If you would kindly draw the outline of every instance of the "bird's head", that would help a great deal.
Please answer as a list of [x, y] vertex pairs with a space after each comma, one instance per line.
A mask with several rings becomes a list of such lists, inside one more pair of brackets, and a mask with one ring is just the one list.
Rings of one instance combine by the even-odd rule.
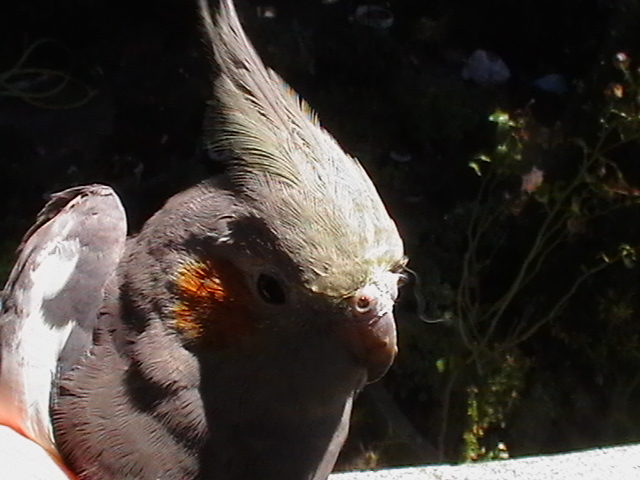
[[222, 151], [228, 159], [226, 180], [215, 187], [206, 182], [191, 193], [175, 198], [167, 211], [180, 212], [166, 221], [189, 235], [174, 244], [176, 268], [169, 269], [173, 299], [169, 309], [174, 328], [191, 344], [223, 347], [251, 342], [261, 332], [314, 331], [332, 335], [367, 372], [369, 382], [378, 378], [387, 370], [396, 355], [396, 330], [392, 311], [406, 262], [402, 241], [372, 182], [359, 162], [345, 153], [319, 123], [312, 111], [275, 73], [265, 67], [245, 35], [231, 1], [222, 0], [214, 22], [205, 7], [203, 17], [217, 67], [210, 117], [211, 131], [207, 130], [208, 147]]
[[[392, 310], [405, 264], [402, 241], [372, 182], [359, 162], [345, 153], [330, 134], [321, 127], [315, 114], [272, 70], [266, 68], [244, 33], [231, 0], [222, 0], [214, 22], [204, 19], [218, 70], [210, 119], [212, 127], [210, 147], [223, 150], [230, 158], [229, 173], [233, 189], [243, 200], [251, 213], [247, 233], [255, 244], [264, 240], [262, 260], [244, 267], [250, 275], [253, 293], [268, 311], [284, 306], [305, 306], [300, 313], [312, 322], [322, 321], [312, 316], [326, 314], [351, 350], [368, 368], [370, 381], [378, 378], [389, 366], [396, 353], [396, 335]], [[305, 311], [309, 305], [317, 305], [317, 312]]]
[[[205, 221], [200, 224], [203, 228], [198, 232], [191, 229], [189, 238], [173, 262], [171, 289], [174, 299], [169, 317], [173, 319], [173, 326], [189, 344], [205, 349], [254, 348], [256, 339], [273, 338], [280, 339], [324, 336], [337, 339], [367, 371], [369, 382], [377, 379], [387, 370], [396, 354], [396, 337], [393, 308], [402, 279], [405, 260], [400, 245], [378, 246], [376, 237], [338, 236], [322, 229], [327, 216], [317, 217], [321, 212], [284, 220], [295, 213], [284, 210], [277, 216], [237, 200], [230, 192], [227, 213], [212, 225]], [[208, 210], [220, 209], [220, 192], [207, 198], [208, 185], [201, 185], [202, 190], [189, 200], [190, 209], [199, 210], [209, 202], [214, 202]], [[303, 243], [305, 238], [310, 239], [310, 244]]]

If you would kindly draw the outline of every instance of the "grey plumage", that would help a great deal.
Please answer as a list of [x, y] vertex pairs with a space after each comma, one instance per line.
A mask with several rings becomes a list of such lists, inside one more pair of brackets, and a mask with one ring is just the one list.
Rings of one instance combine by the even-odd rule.
[[[129, 243], [119, 269], [120, 298], [105, 304], [92, 351], [72, 372], [62, 377], [53, 409], [57, 443], [67, 461], [83, 480], [156, 479], [316, 479], [327, 478], [346, 435], [353, 397], [366, 381], [366, 370], [335, 337], [333, 329], [345, 314], [299, 284], [300, 276], [290, 259], [279, 252], [276, 241], [221, 182], [206, 182], [176, 196], [146, 223], [139, 235]], [[234, 305], [249, 321], [249, 333], [232, 336], [233, 344], [216, 342], [232, 325], [218, 315], [210, 319], [214, 338], [190, 339], [172, 322], [179, 295], [171, 278], [189, 261], [210, 259], [218, 263], [232, 261], [243, 273], [242, 285], [238, 286], [242, 302]], [[287, 304], [274, 306], [259, 299], [253, 287], [254, 269], [276, 273], [287, 288]]]

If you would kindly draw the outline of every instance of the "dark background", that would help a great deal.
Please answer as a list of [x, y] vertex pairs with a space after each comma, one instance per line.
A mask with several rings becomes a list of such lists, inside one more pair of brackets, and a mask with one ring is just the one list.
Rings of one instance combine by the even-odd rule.
[[[420, 282], [406, 287], [398, 308], [401, 354], [386, 379], [360, 396], [352, 433], [340, 464], [344, 468], [420, 462], [453, 461], [559, 451], [640, 440], [640, 337], [637, 270], [632, 256], [640, 237], [635, 186], [639, 177], [635, 90], [640, 12], [638, 1], [456, 0], [366, 2], [306, 0], [236, 1], [245, 27], [264, 59], [316, 109], [324, 126], [369, 170], [401, 232]], [[24, 0], [5, 4], [0, 10], [0, 274], [5, 276], [12, 263], [14, 249], [49, 193], [77, 184], [105, 181], [119, 191], [127, 210], [132, 232], [172, 194], [222, 169], [200, 147], [202, 116], [210, 93], [209, 70], [193, 1]], [[479, 293], [472, 303], [481, 311], [489, 311], [508, 289], [555, 204], [568, 212], [557, 228], [557, 240], [525, 287], [519, 288], [492, 332], [480, 321], [474, 328], [485, 333], [483, 342], [465, 341], [461, 313], [460, 285], [471, 285]], [[603, 136], [601, 119], [617, 105], [634, 118], [605, 138], [607, 160], [585, 174], [572, 202], [558, 203], [585, 161], [574, 145], [584, 142], [594, 152]], [[496, 53], [510, 69], [508, 82], [486, 86], [462, 78], [461, 72], [469, 56], [479, 48]], [[469, 225], [483, 212], [501, 212], [496, 221], [486, 226], [476, 251], [478, 271], [464, 271], [464, 257], [470, 250]], [[501, 127], [487, 119], [498, 108], [522, 120], [500, 153]], [[522, 177], [534, 167], [544, 172], [544, 186], [530, 195], [520, 189]], [[549, 73], [561, 76], [567, 91], [554, 93], [537, 88], [534, 82]], [[468, 164], [480, 153], [505, 157], [478, 176]], [[364, 5], [377, 5], [392, 23], [387, 29], [360, 15]], [[519, 324], [535, 323], [541, 321], [535, 332], [514, 342], [509, 332]], [[627, 70], [617, 69], [612, 57], [623, 50], [631, 60]], [[613, 262], [577, 282], [584, 271], [599, 265], [604, 251]], [[421, 299], [426, 299], [426, 315], [447, 320], [431, 325], [420, 320]], [[575, 285], [568, 302], [547, 319], [544, 315]], [[610, 96], [611, 83], [624, 85], [623, 97]], [[621, 243], [631, 250], [620, 256]]]

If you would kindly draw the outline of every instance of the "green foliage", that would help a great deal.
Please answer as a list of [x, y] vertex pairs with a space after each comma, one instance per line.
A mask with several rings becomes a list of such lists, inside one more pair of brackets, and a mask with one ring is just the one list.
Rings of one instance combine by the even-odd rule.
[[[611, 155], [623, 146], [640, 138], [640, 117], [638, 107], [638, 74], [631, 71], [627, 57], [619, 53], [616, 65], [624, 74], [624, 83], [610, 86], [598, 120], [600, 127], [593, 139], [571, 136], [561, 132], [550, 132], [537, 125], [526, 111], [513, 114], [498, 110], [488, 118], [496, 124], [497, 144], [493, 152], [479, 156], [471, 166], [482, 177], [479, 193], [471, 209], [461, 276], [454, 308], [456, 327], [471, 359], [481, 373], [481, 384], [468, 387], [467, 410], [470, 426], [464, 434], [466, 459], [491, 458], [496, 452], [487, 451], [480, 441], [488, 427], [505, 422], [513, 401], [524, 384], [523, 378], [526, 362], [505, 362], [498, 374], [493, 373], [495, 360], [518, 351], [519, 346], [542, 328], [560, 317], [579, 287], [596, 273], [618, 261], [631, 268], [635, 263], [637, 249], [625, 243], [610, 247], [612, 252], [595, 251], [582, 255], [573, 273], [568, 275], [565, 286], [542, 301], [531, 302], [537, 291], [531, 287], [544, 279], [545, 267], [562, 250], [571, 249], [571, 240], [582, 232], [588, 223], [615, 210], [637, 204], [637, 194], [629, 185]], [[491, 280], [490, 271], [503, 256], [505, 245], [496, 238], [515, 217], [522, 217], [531, 239], [528, 245], [511, 259], [514, 264], [510, 277], [490, 295], [486, 295], [486, 282]], [[543, 164], [563, 156], [575, 159], [574, 164], [564, 175], [547, 175]]]
[[[630, 72], [627, 62], [617, 64], [625, 74], [625, 84], [612, 87], [617, 93], [609, 97], [598, 120], [601, 126], [593, 140], [552, 132], [536, 125], [526, 111], [510, 115], [503, 111], [497, 111], [488, 118], [497, 125], [497, 146], [492, 153], [479, 156], [484, 166], [474, 162], [471, 167], [482, 176], [480, 190], [471, 210], [467, 235], [467, 247], [464, 257], [455, 308], [458, 328], [464, 343], [470, 351], [481, 352], [488, 348], [512, 349], [560, 314], [579, 286], [592, 275], [618, 260], [630, 267], [635, 264], [636, 250], [627, 243], [614, 247], [614, 253], [596, 252], [585, 258], [565, 289], [549, 302], [545, 312], [538, 311], [534, 321], [522, 315], [515, 325], [502, 335], [498, 333], [502, 324], [512, 323], [512, 308], [529, 286], [539, 278], [546, 262], [589, 222], [598, 217], [637, 203], [637, 195], [627, 183], [622, 173], [610, 156], [615, 150], [640, 138], [640, 118], [638, 108], [638, 75]], [[501, 243], [494, 241], [495, 233], [514, 217], [530, 215], [531, 239], [528, 246], [516, 256], [512, 277], [494, 297], [488, 298], [481, 293], [483, 274], [500, 255]], [[547, 176], [540, 158], [554, 160], [564, 156], [576, 158], [575, 164], [566, 175]], [[491, 243], [495, 244], [488, 251], [486, 246]], [[519, 189], [513, 187], [520, 179]]]
[[494, 428], [504, 428], [522, 389], [525, 383], [526, 374], [530, 361], [516, 352], [505, 355], [497, 365], [484, 376], [485, 381], [479, 386], [473, 385], [467, 386], [467, 416], [469, 424], [463, 435], [464, 444], [462, 457], [463, 461], [491, 460], [509, 458], [508, 450], [505, 443], [498, 440], [492, 445], [486, 446], [487, 434]]
[[[567, 310], [573, 311], [575, 295], [597, 275], [615, 265], [632, 269], [636, 265], [637, 249], [634, 237], [588, 241], [590, 232], [619, 212], [637, 208], [640, 192], [628, 180], [620, 161], [640, 138], [640, 75], [626, 56], [617, 55], [614, 64], [622, 79], [608, 86], [601, 101], [591, 102], [582, 97], [579, 120], [570, 118], [550, 126], [539, 123], [529, 108], [513, 111], [497, 109], [488, 118], [495, 128], [496, 142], [493, 149], [475, 156], [469, 165], [478, 177], [477, 195], [472, 201], [459, 203], [448, 215], [439, 250], [447, 253], [447, 261], [455, 264], [455, 253], [460, 254], [456, 274], [442, 273], [438, 288], [431, 284], [424, 297], [435, 300], [444, 323], [451, 328], [430, 342], [427, 350], [434, 362], [420, 363], [413, 352], [413, 378], [426, 380], [439, 395], [441, 421], [436, 442], [442, 459], [449, 458], [456, 442], [465, 461], [508, 457], [506, 444], [513, 448], [509, 425], [526, 388], [543, 377], [530, 373], [538, 360], [527, 350], [532, 338], [541, 334], [564, 339], [571, 348], [603, 367], [615, 356], [617, 362], [621, 353], [612, 353], [611, 344], [621, 344], [628, 358], [639, 358], [638, 339], [640, 334], [631, 319], [635, 312], [635, 303], [620, 297], [620, 292], [601, 299], [600, 321], [604, 322], [605, 343], [595, 331], [582, 337], [562, 322], [567, 322]], [[619, 404], [628, 404], [640, 377], [620, 374], [613, 388]], [[417, 265], [417, 270], [434, 271], [438, 266]], [[408, 348], [420, 352], [419, 337]], [[462, 427], [457, 419], [465, 415], [467, 424]], [[622, 340], [614, 332], [625, 332]]]

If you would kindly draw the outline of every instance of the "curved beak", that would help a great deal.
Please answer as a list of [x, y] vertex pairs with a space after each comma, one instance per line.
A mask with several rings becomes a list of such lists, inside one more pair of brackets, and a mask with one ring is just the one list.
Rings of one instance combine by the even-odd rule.
[[352, 321], [341, 325], [341, 333], [347, 347], [357, 360], [366, 368], [368, 376], [368, 382], [373, 382], [378, 380], [387, 372], [394, 360], [397, 353], [396, 330], [394, 316], [390, 311], [367, 321]]

